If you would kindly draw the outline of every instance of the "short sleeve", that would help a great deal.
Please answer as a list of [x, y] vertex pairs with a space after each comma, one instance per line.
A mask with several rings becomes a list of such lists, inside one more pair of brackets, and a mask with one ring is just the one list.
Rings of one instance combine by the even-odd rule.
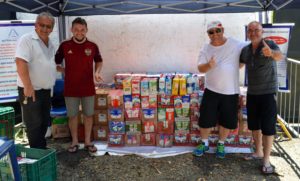
[[200, 51], [200, 53], [198, 59], [198, 65], [204, 64], [208, 63], [208, 60], [206, 54], [206, 49], [207, 49], [205, 45]]
[[240, 61], [238, 62], [246, 64], [247, 60], [246, 56], [247, 58], [246, 53], [246, 47], [244, 47], [241, 52], [240, 57]]
[[31, 36], [25, 35], [26, 36], [22, 36], [19, 40], [16, 47], [16, 51], [15, 56], [16, 58], [20, 58], [26, 61], [26, 62], [30, 62], [31, 60], [31, 52], [30, 54], [32, 47], [32, 43]]
[[95, 43], [95, 51], [94, 62], [98, 63], [96, 62], [102, 62], [102, 58], [98, 47]]
[[64, 54], [63, 45], [65, 43], [61, 43], [57, 51], [56, 50], [55, 59], [55, 63], [57, 64], [61, 64], [62, 63], [64, 58]]

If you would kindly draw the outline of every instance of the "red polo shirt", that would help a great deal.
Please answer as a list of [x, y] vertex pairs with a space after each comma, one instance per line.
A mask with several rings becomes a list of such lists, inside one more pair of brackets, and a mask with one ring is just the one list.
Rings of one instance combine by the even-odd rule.
[[68, 97], [79, 97], [90, 96], [95, 95], [95, 88], [93, 74], [93, 62], [103, 62], [97, 45], [94, 43], [86, 39], [86, 41], [80, 44], [76, 42], [72, 38], [69, 40], [67, 40], [61, 43], [59, 48], [56, 53], [55, 60], [56, 64], [61, 64], [65, 59], [65, 72], [64, 76], [65, 80], [64, 85], [64, 95]]

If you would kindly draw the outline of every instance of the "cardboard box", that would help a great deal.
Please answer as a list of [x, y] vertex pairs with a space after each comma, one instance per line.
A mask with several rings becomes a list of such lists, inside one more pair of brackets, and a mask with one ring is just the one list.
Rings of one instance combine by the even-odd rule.
[[238, 137], [238, 136], [233, 134], [229, 134], [227, 138], [225, 140], [225, 146], [229, 146], [233, 147], [237, 146], [239, 142]]
[[192, 94], [194, 92], [195, 88], [195, 81], [193, 80], [195, 80], [192, 76], [188, 76], [187, 79], [187, 83], [186, 87], [187, 91], [187, 94]]
[[165, 82], [166, 84], [165, 91], [165, 95], [172, 95], [172, 77], [170, 76], [166, 76]]
[[156, 121], [142, 121], [142, 133], [156, 133], [156, 129], [157, 123]]
[[174, 108], [166, 108], [166, 120], [171, 120], [171, 121], [175, 119]]
[[125, 122], [119, 121], [109, 121], [109, 133], [112, 134], [125, 134]]
[[238, 141], [239, 147], [251, 147], [253, 141], [251, 133], [245, 133], [241, 135], [238, 135]]
[[178, 76], [177, 76], [173, 78], [172, 87], [172, 95], [179, 95], [179, 88], [180, 80]]
[[93, 128], [93, 136], [94, 140], [105, 141], [107, 141], [108, 131], [108, 126], [106, 126], [94, 125]]
[[158, 94], [163, 95], [161, 94], [165, 94], [166, 85], [166, 81], [165, 77], [160, 77], [159, 80], [159, 89]]
[[68, 124], [52, 124], [52, 137], [55, 138], [63, 138], [70, 137], [70, 132]]
[[156, 109], [150, 108], [148, 109], [143, 109], [142, 112], [142, 121], [157, 121], [157, 113]]
[[95, 110], [94, 119], [94, 125], [108, 125], [108, 111], [106, 110]]
[[149, 133], [147, 134], [142, 134], [141, 137], [141, 145], [144, 146], [155, 146], [156, 144], [156, 134], [154, 133]]
[[162, 108], [167, 108], [172, 107], [170, 108], [174, 107], [174, 100], [173, 96], [169, 95], [159, 95], [157, 96], [158, 98], [158, 106]]
[[123, 134], [109, 134], [108, 137], [108, 146], [113, 147], [119, 147], [124, 146], [125, 142], [125, 137], [124, 139], [125, 135]]
[[132, 73], [130, 72], [126, 73], [119, 73], [114, 76], [115, 85], [116, 89], [123, 89], [123, 80], [127, 78], [128, 77], [130, 77]]
[[189, 145], [190, 141], [190, 135], [187, 133], [175, 133], [174, 136], [174, 146], [185, 146]]
[[95, 102], [95, 109], [107, 109], [108, 105], [108, 92], [110, 91], [103, 89], [96, 89]]
[[191, 145], [195, 145], [195, 146], [200, 144], [201, 142], [201, 138], [200, 134], [191, 133], [190, 136], [190, 143]]
[[141, 96], [141, 107], [144, 109], [148, 109], [149, 107], [149, 103], [150, 105], [149, 100], [149, 96]]
[[109, 108], [108, 113], [108, 120], [111, 121], [109, 120], [114, 121], [124, 121], [124, 111], [123, 107], [120, 107], [116, 108]]
[[125, 109], [125, 119], [126, 121], [131, 120], [141, 120], [141, 108], [132, 108], [130, 109]]
[[162, 147], [172, 147], [173, 143], [173, 135], [171, 134], [157, 134], [156, 139], [157, 146]]
[[163, 121], [158, 121], [157, 124], [157, 133], [161, 133], [172, 134], [174, 133], [174, 121], [170, 120], [165, 120]]
[[135, 135], [129, 134], [130, 135], [126, 134], [125, 137], [125, 145], [128, 146], [140, 146], [141, 142], [141, 135], [139, 134], [133, 134]]
[[150, 78], [149, 81], [149, 95], [157, 95], [158, 91], [157, 92], [158, 86], [158, 79], [156, 78]]
[[211, 146], [216, 146], [218, 142], [219, 138], [220, 137], [216, 134], [212, 134], [210, 135], [209, 135], [208, 139], [210, 147]]
[[199, 94], [198, 93], [194, 93], [190, 95], [190, 107], [194, 108], [194, 107], [198, 108], [200, 105]]
[[149, 108], [157, 108], [157, 95], [156, 94], [154, 95], [150, 94], [149, 97]]
[[119, 89], [115, 90], [110, 90], [108, 96], [108, 108], [121, 107], [123, 107], [123, 90], [118, 90]]
[[129, 134], [133, 135], [137, 134], [141, 134], [141, 126], [142, 128], [141, 122], [140, 120], [136, 120], [134, 121], [127, 121], [125, 122], [125, 126], [126, 134], [128, 134], [129, 136]]
[[179, 95], [180, 94], [182, 96], [187, 94], [187, 86], [186, 88], [187, 81], [185, 77], [184, 76], [180, 78]]

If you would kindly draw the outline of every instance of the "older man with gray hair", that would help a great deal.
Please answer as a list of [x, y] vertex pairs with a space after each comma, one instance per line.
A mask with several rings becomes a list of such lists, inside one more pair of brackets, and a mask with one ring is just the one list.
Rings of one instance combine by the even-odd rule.
[[51, 90], [55, 84], [56, 76], [56, 66], [54, 60], [55, 48], [49, 38], [49, 36], [53, 29], [55, 21], [52, 15], [47, 12], [42, 12], [37, 16], [35, 24], [35, 31], [24, 35], [19, 40], [16, 48], [15, 59], [17, 70], [17, 80], [19, 99], [22, 111], [22, 119], [26, 126], [30, 148], [37, 148], [46, 149], [46, 142], [45, 135], [50, 118], [51, 98]]

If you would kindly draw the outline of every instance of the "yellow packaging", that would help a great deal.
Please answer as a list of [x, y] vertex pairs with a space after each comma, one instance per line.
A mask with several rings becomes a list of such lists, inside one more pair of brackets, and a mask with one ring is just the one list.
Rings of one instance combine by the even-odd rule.
[[179, 89], [180, 80], [179, 77], [175, 77], [173, 80], [172, 87], [172, 95], [178, 95]]
[[180, 90], [179, 91], [181, 96], [186, 95], [187, 94], [187, 90], [186, 85], [187, 81], [185, 77], [181, 77], [180, 80]]
[[122, 81], [123, 85], [123, 94], [126, 95], [131, 95], [132, 90], [131, 87], [132, 89], [131, 84], [132, 77], [128, 77]]

